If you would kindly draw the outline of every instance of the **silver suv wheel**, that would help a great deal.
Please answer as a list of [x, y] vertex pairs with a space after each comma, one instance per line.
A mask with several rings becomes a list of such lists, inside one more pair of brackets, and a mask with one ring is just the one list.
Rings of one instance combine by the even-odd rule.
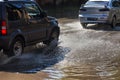
[[114, 28], [115, 28], [117, 23], [116, 24], [116, 19], [117, 18], [113, 17], [111, 27]]
[[81, 23], [81, 24], [83, 28], [87, 28], [87, 23]]

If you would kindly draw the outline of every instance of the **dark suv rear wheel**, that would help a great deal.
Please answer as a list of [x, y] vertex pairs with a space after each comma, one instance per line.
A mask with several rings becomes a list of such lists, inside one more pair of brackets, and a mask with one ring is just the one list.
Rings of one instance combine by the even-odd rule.
[[8, 57], [14, 56], [18, 56], [22, 54], [24, 47], [24, 43], [22, 39], [21, 38], [17, 38], [14, 40], [13, 41], [11, 45], [9, 50], [4, 50], [4, 52], [7, 56], [8, 54]]
[[50, 45], [51, 42], [55, 40], [58, 42], [59, 38], [58, 40], [59, 34], [59, 30], [55, 29], [52, 33], [49, 39], [50, 40], [43, 41], [44, 44], [49, 45]]

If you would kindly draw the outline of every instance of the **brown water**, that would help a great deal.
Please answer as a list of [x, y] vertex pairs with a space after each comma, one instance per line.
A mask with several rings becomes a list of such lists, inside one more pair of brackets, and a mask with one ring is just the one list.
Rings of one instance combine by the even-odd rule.
[[109, 27], [101, 25], [99, 26], [92, 26], [92, 27], [88, 29], [84, 29], [80, 26], [79, 21], [74, 21], [76, 22], [73, 22], [61, 24], [61, 34], [59, 43], [58, 47], [55, 47], [54, 41], [51, 45], [52, 46], [46, 47], [42, 47], [38, 44], [35, 48], [28, 48], [25, 53], [21, 56], [12, 58], [7, 61], [7, 65], [1, 66], [0, 67], [1, 72], [0, 73], [0, 80], [120, 80], [120, 40], [119, 35], [120, 37], [119, 28], [116, 32], [116, 30], [111, 30]]

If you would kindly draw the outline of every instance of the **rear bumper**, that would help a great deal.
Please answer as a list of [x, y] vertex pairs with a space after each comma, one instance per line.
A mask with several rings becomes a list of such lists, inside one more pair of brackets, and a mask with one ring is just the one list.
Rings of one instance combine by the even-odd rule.
[[96, 15], [85, 15], [79, 14], [79, 18], [81, 23], [109, 23], [109, 19], [108, 15], [104, 14]]
[[3, 49], [9, 49], [10, 39], [10, 38], [5, 36], [1, 36], [0, 39], [0, 48]]

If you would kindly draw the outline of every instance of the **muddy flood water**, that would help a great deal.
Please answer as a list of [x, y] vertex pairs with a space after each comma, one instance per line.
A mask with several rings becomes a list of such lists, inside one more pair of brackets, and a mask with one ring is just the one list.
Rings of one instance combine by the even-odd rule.
[[[59, 20], [60, 22], [61, 31], [59, 43], [57, 43], [55, 39], [50, 46], [46, 46], [41, 43], [31, 46], [27, 47], [25, 50], [24, 54], [21, 56], [16, 56], [9, 58], [2, 54], [2, 50], [1, 52], [0, 59], [0, 80], [120, 80], [120, 32], [119, 34], [120, 29], [118, 25], [115, 30], [111, 29], [108, 25], [89, 25], [88, 29], [83, 29], [80, 24], [78, 20], [66, 19], [63, 19], [65, 18]], [[58, 44], [57, 48], [56, 44]]]

